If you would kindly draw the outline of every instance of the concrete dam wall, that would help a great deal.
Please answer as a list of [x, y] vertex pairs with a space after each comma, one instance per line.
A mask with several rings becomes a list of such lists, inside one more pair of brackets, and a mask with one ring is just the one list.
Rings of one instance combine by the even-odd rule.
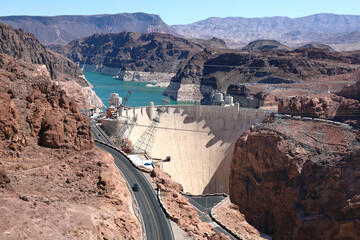
[[159, 158], [163, 159], [167, 156], [171, 156], [171, 162], [162, 162], [162, 168], [173, 177], [172, 178], [183, 185], [184, 191], [193, 194], [211, 193], [222, 192], [228, 193], [228, 182], [231, 162], [233, 157], [235, 142], [243, 132], [251, 127], [254, 123], [262, 121], [270, 112], [258, 110], [234, 107], [210, 106], [165, 106], [165, 112], [160, 116], [160, 121], [154, 129], [153, 138], [144, 135], [144, 133], [152, 123], [151, 119], [157, 116], [157, 107], [153, 107], [150, 103], [149, 107], [136, 108], [124, 111], [120, 120], [103, 120], [103, 125], [106, 132], [111, 135], [115, 135], [123, 125], [125, 118], [129, 121], [135, 116], [137, 116], [137, 121], [130, 132], [131, 126], [125, 134], [131, 141], [135, 145], [140, 138], [150, 145], [147, 150], [150, 155], [154, 158]]

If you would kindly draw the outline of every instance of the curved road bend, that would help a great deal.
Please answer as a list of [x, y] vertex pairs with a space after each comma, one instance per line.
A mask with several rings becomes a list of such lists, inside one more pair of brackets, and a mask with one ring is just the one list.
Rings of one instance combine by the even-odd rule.
[[95, 124], [91, 124], [91, 129], [94, 139], [101, 141], [107, 144], [112, 145], [112, 144], [103, 134], [98, 128]]
[[[131, 187], [135, 183], [139, 184], [140, 190], [134, 193], [134, 194], [139, 206], [138, 206], [144, 222], [146, 232], [146, 236], [147, 240], [169, 240], [174, 239], [171, 227], [169, 222], [162, 210], [157, 200], [157, 196], [145, 177], [140, 171], [133, 167], [129, 161], [119, 152], [103, 144], [96, 142], [95, 145], [101, 149], [108, 152], [112, 154], [114, 158], [115, 164], [118, 168], [123, 174], [126, 180]], [[98, 139], [98, 135], [95, 137]]]

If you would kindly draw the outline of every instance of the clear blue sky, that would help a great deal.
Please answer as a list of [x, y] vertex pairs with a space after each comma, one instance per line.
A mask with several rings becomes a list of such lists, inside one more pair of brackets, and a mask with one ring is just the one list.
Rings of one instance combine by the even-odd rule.
[[39, 15], [43, 16], [66, 15], [75, 15], [108, 14], [128, 12], [143, 12], [157, 14], [169, 25], [190, 23], [212, 17], [226, 17], [230, 16], [253, 17], [278, 16], [300, 17], [318, 13], [330, 13], [360, 15], [360, 0], [255, 0], [154, 0], [129, 0], [125, 1], [121, 0], [59, 0], [1, 0], [0, 16], [19, 15]]

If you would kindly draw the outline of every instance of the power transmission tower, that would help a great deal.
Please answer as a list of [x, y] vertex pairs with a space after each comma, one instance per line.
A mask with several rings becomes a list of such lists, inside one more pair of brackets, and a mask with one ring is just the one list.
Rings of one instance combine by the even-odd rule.
[[[151, 153], [152, 147], [154, 142], [155, 134], [157, 130], [158, 125], [160, 122], [161, 117], [165, 112], [165, 106], [162, 106], [157, 109], [157, 115], [153, 119], [150, 125], [142, 135], [137, 141], [134, 146], [134, 152], [137, 153], [147, 153], [147, 154]], [[164, 98], [163, 103], [169, 102], [166, 98], [165, 100]]]
[[127, 133], [126, 136], [128, 139], [130, 135], [133, 128], [137, 121], [138, 119], [136, 114], [130, 121], [130, 123], [127, 119], [124, 124], [116, 136], [117, 138], [122, 139], [124, 136], [125, 138], [125, 133]]

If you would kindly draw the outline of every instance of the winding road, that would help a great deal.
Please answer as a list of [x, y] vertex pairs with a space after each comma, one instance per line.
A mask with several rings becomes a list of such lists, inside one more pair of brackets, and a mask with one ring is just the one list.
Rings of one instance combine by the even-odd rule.
[[[139, 208], [145, 228], [146, 240], [173, 240], [174, 236], [169, 221], [166, 217], [157, 199], [155, 192], [141, 171], [133, 167], [129, 160], [120, 152], [108, 146], [114, 146], [112, 141], [110, 139], [99, 127], [92, 123], [92, 131], [94, 138], [98, 141], [94, 144], [99, 148], [112, 154], [116, 166], [123, 175], [130, 186], [137, 182], [141, 190], [133, 192]], [[237, 239], [224, 229], [214, 222], [213, 222], [209, 216], [209, 212], [213, 206], [222, 200], [225, 196], [191, 197], [187, 196], [199, 215], [202, 221], [210, 223], [213, 227], [215, 232], [227, 234], [233, 240]]]
[[[168, 219], [167, 219], [160, 206], [155, 193], [153, 189], [145, 177], [140, 171], [133, 167], [127, 158], [121, 153], [106, 145], [96, 141], [95, 145], [99, 148], [112, 154], [116, 165], [130, 185], [137, 183], [141, 187], [139, 191], [134, 192], [134, 195], [137, 202], [145, 226], [146, 238], [148, 240], [170, 240], [174, 239], [173, 233]], [[111, 142], [97, 127], [93, 125], [92, 130], [95, 139], [99, 141], [111, 144]]]

